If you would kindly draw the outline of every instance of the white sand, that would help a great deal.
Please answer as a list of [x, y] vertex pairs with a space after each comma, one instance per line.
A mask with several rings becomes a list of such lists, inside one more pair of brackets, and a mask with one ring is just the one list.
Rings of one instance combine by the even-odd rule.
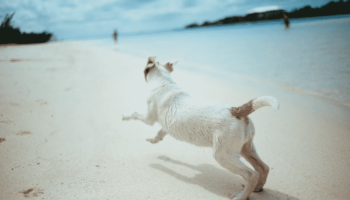
[[[158, 132], [159, 126], [150, 127], [138, 121], [125, 122], [120, 119], [124, 112], [144, 109], [147, 92], [143, 72], [147, 58], [138, 58], [106, 49], [89, 47], [83, 42], [67, 42], [39, 45], [32, 45], [0, 47], [0, 138], [6, 139], [0, 143], [0, 199], [8, 200], [27, 199], [179, 199], [226, 199], [229, 194], [239, 192], [242, 188], [242, 179], [220, 167], [214, 159], [210, 148], [201, 148], [178, 141], [168, 136], [158, 144], [150, 144], [144, 140], [153, 136]], [[321, 115], [272, 90], [269, 94], [276, 97], [281, 101], [280, 111], [276, 112], [269, 108], [261, 109], [251, 115], [257, 131], [255, 142], [259, 154], [271, 169], [264, 192], [250, 195], [250, 200], [297, 199], [348, 199], [350, 195], [350, 127], [336, 121], [336, 116]], [[173, 73], [174, 80], [195, 98], [240, 105], [255, 97], [266, 95], [263, 91], [226, 81], [177, 69]]]

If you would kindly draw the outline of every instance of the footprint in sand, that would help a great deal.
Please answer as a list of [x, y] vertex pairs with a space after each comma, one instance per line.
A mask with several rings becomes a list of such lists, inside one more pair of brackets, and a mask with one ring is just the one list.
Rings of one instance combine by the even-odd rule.
[[18, 103], [11, 102], [10, 105], [15, 107], [21, 105]]
[[30, 188], [30, 189], [19, 192], [20, 194], [21, 192], [24, 196], [24, 197], [28, 198], [32, 197], [36, 197], [42, 194], [44, 194], [43, 190], [41, 189], [34, 188]]
[[15, 123], [13, 122], [15, 121], [8, 120], [6, 121], [0, 121], [0, 123], [9, 124]]
[[41, 104], [39, 105], [47, 105], [49, 103], [43, 100], [39, 99], [40, 100], [35, 101]]
[[15, 135], [19, 135], [20, 136], [32, 134], [32, 132], [26, 131], [22, 131], [18, 133]]

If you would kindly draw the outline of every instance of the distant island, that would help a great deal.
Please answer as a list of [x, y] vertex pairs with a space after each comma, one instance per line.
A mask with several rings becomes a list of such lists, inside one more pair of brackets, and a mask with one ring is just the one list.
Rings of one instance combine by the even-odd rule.
[[222, 19], [212, 22], [207, 21], [200, 25], [196, 23], [191, 24], [186, 26], [185, 28], [190, 28], [208, 26], [217, 25], [230, 24], [250, 22], [263, 21], [271, 20], [284, 19], [286, 15], [290, 18], [304, 18], [308, 17], [327, 16], [333, 15], [350, 14], [350, 0], [346, 1], [341, 0], [337, 2], [332, 1], [325, 5], [319, 8], [313, 8], [310, 6], [306, 6], [302, 8], [294, 10], [290, 12], [287, 12], [282, 9], [266, 11], [267, 12], [257, 12], [249, 13], [244, 16], [233, 16]]
[[21, 32], [18, 28], [14, 28], [11, 23], [11, 20], [14, 14], [14, 13], [10, 15], [6, 15], [0, 26], [0, 45], [3, 44], [24, 44], [39, 43], [43, 43], [48, 42], [51, 38], [52, 40], [53, 34], [51, 33], [44, 32], [40, 33], [29, 33]]

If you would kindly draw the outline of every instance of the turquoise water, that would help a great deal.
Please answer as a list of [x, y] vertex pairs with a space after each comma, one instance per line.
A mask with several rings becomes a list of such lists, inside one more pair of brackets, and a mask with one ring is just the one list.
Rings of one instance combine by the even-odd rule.
[[179, 66], [183, 68], [190, 68], [209, 72], [214, 70], [220, 73], [230, 73], [246, 79], [272, 85], [295, 92], [319, 96], [344, 105], [350, 105], [350, 15], [343, 16], [292, 20], [290, 29], [285, 29], [282, 21], [274, 21], [222, 26], [215, 26], [158, 33], [129, 36], [120, 36], [117, 46], [119, 51], [146, 58], [155, 55], [163, 62], [179, 60]]

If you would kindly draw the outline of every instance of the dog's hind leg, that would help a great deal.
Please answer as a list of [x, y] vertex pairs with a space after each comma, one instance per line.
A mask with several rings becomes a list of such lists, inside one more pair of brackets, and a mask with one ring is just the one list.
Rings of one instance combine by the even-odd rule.
[[215, 143], [214, 145], [214, 157], [219, 164], [226, 169], [235, 174], [237, 174], [241, 176], [246, 182], [244, 190], [240, 193], [238, 194], [234, 194], [229, 198], [233, 198], [233, 200], [246, 200], [253, 191], [257, 183], [259, 178], [259, 174], [255, 171], [246, 166], [245, 164], [241, 162], [239, 158], [240, 156], [239, 150], [235, 148], [232, 148], [232, 144], [233, 144], [232, 140], [229, 140], [220, 142], [220, 140]]
[[241, 154], [254, 168], [259, 174], [260, 176], [257, 184], [254, 190], [254, 192], [259, 192], [263, 190], [263, 187], [266, 182], [269, 171], [269, 167], [261, 160], [257, 153], [254, 145], [252, 139], [251, 139], [243, 145], [241, 152]]
[[162, 140], [167, 133], [164, 129], [162, 129], [158, 131], [157, 135], [153, 138], [145, 139], [148, 141], [154, 144], [157, 143]]

